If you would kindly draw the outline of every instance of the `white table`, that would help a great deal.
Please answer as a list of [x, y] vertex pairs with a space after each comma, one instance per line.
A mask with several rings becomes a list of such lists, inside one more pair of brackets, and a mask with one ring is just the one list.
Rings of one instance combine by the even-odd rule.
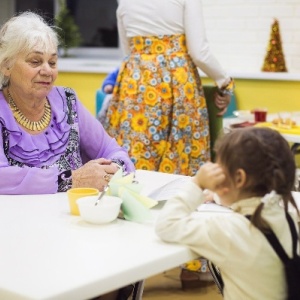
[[[0, 300], [22, 299], [83, 300], [99, 295], [175, 267], [196, 257], [187, 247], [163, 243], [156, 236], [153, 229], [153, 224], [140, 224], [119, 219], [107, 225], [90, 225], [82, 221], [80, 217], [70, 216], [66, 192], [52, 195], [22, 195], [12, 196], [0, 195]], [[149, 177], [146, 172], [137, 173], [137, 179], [144, 182], [156, 180], [158, 186], [175, 177], [156, 174]]]

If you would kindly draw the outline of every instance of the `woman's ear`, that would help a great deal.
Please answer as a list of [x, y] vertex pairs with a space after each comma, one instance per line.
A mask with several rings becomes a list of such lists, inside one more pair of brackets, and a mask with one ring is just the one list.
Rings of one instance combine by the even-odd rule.
[[237, 169], [235, 173], [235, 177], [234, 179], [236, 187], [237, 188], [243, 188], [245, 186], [247, 177], [246, 172], [242, 169]]
[[9, 60], [5, 59], [1, 65], [0, 68], [1, 66], [1, 72], [4, 76], [9, 77], [10, 77], [11, 73], [12, 64], [11, 63]]
[[4, 76], [9, 77], [11, 73], [11, 69], [7, 66], [3, 66], [1, 69], [1, 72]]

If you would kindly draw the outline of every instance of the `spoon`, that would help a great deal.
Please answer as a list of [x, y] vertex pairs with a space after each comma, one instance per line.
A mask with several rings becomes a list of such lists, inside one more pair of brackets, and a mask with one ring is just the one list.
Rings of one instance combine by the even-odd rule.
[[109, 185], [106, 185], [101, 193], [98, 198], [96, 202], [95, 201], [95, 206], [97, 206], [102, 198], [105, 194], [109, 187]]

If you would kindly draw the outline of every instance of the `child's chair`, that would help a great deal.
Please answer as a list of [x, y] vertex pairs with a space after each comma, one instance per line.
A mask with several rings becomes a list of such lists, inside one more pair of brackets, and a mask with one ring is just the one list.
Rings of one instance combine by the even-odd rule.
[[96, 92], [96, 118], [104, 102], [104, 99], [106, 95], [101, 89], [98, 89]]
[[233, 113], [233, 112], [238, 109], [237, 108], [236, 97], [234, 93], [231, 97], [231, 99], [229, 105], [228, 105], [226, 113], [223, 116], [223, 118], [230, 118], [235, 117]]

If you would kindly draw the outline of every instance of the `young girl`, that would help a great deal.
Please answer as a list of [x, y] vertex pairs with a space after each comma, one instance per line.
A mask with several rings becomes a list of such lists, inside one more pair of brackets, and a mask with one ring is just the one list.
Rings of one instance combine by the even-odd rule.
[[[290, 202], [296, 208], [296, 205], [291, 193], [294, 184], [295, 166], [294, 158], [288, 144], [278, 132], [270, 129], [253, 127], [245, 129], [236, 129], [220, 138], [216, 144], [216, 163], [207, 163], [201, 167], [192, 179], [176, 197], [167, 201], [157, 221], [156, 232], [165, 242], [174, 242], [187, 245], [197, 254], [206, 258], [214, 263], [220, 269], [225, 286], [223, 291], [224, 299], [273, 299], [285, 299], [287, 291], [283, 264], [263, 234], [257, 227], [265, 231], [270, 227], [274, 232], [288, 255], [292, 257], [292, 245], [290, 229], [286, 220], [285, 212]], [[221, 204], [230, 208], [230, 213], [221, 213], [195, 212], [198, 207], [205, 199], [204, 189], [208, 189], [216, 193], [219, 197]], [[292, 209], [295, 223], [297, 209]], [[245, 216], [252, 215], [251, 222]]]

